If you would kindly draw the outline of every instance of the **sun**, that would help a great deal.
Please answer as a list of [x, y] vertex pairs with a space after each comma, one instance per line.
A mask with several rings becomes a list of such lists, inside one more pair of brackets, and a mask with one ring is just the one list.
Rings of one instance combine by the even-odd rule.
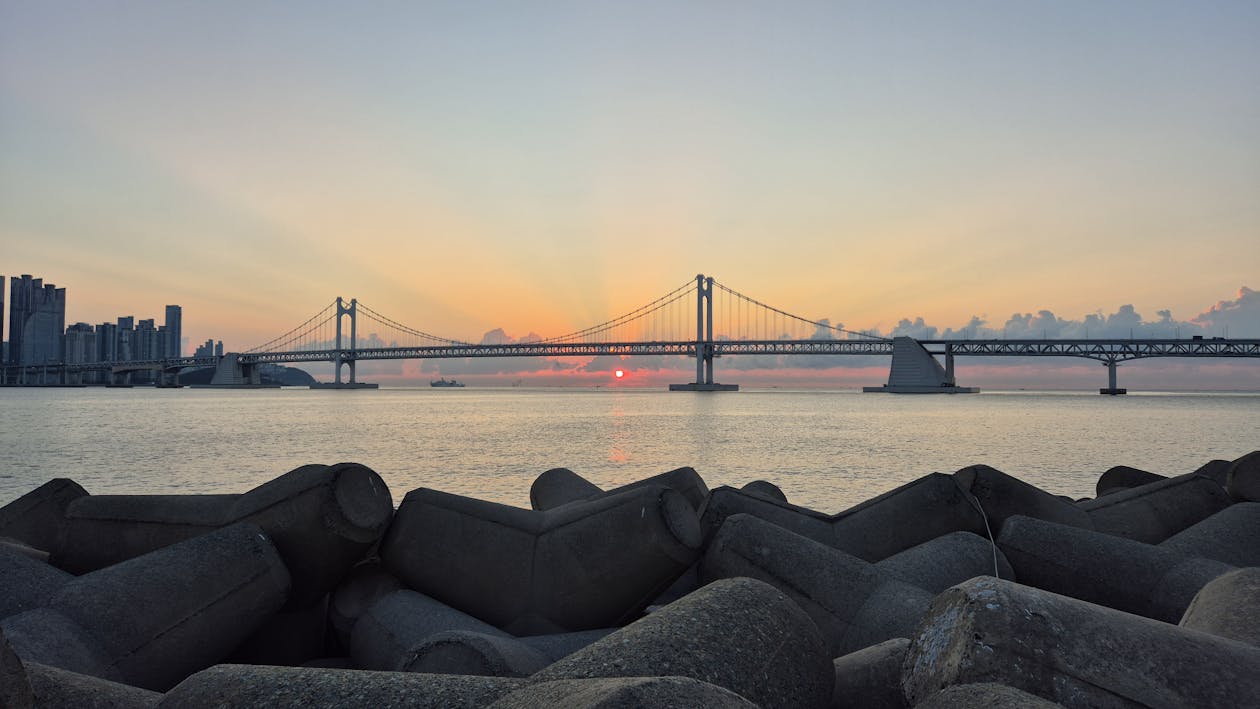
[[615, 378], [620, 379], [624, 377], [625, 376], [625, 372], [621, 369], [617, 369], [614, 373]]

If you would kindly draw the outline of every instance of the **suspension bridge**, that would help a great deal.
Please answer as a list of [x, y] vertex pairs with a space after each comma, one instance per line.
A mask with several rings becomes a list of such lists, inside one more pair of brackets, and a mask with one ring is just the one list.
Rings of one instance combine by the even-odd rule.
[[1097, 360], [1108, 367], [1108, 386], [1099, 392], [1117, 395], [1116, 367], [1122, 362], [1155, 357], [1260, 357], [1260, 339], [983, 339], [917, 340], [907, 337], [888, 338], [793, 314], [740, 292], [701, 274], [645, 305], [598, 324], [558, 336], [531, 338], [527, 341], [474, 343], [437, 335], [404, 324], [360, 302], [339, 297], [290, 331], [242, 352], [213, 357], [185, 357], [123, 362], [66, 363], [4, 368], [5, 384], [71, 384], [93, 371], [119, 378], [138, 371], [152, 371], [165, 381], [177, 377], [179, 371], [193, 367], [215, 367], [215, 384], [230, 386], [257, 385], [259, 365], [325, 362], [334, 364], [334, 388], [368, 387], [356, 378], [357, 361], [420, 359], [463, 359], [497, 357], [682, 356], [695, 358], [695, 380], [670, 386], [671, 390], [709, 391], [736, 390], [738, 385], [714, 382], [714, 359], [738, 355], [830, 356], [881, 355], [892, 357], [888, 384], [866, 390], [925, 393], [976, 391], [956, 384], [953, 359], [958, 356], [1007, 357], [1076, 357]]

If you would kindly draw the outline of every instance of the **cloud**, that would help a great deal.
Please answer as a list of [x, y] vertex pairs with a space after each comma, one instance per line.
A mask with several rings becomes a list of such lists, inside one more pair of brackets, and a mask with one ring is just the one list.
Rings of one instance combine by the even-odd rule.
[[1223, 336], [1228, 327], [1228, 336], [1248, 338], [1260, 337], [1260, 293], [1245, 286], [1239, 289], [1236, 300], [1222, 300], [1205, 311], [1191, 320], [1211, 333]]

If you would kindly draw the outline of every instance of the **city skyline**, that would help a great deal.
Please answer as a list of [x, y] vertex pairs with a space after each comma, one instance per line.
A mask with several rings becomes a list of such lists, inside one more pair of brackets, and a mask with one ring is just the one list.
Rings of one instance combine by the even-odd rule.
[[[8, 263], [94, 295], [67, 319], [95, 323], [120, 312], [155, 312], [178, 301], [233, 351], [258, 344], [294, 326], [336, 296], [355, 297], [417, 328], [457, 339], [569, 332], [638, 306], [699, 270], [801, 316], [890, 333], [902, 327], [960, 331], [979, 319], [995, 330], [1053, 312], [1056, 321], [1083, 322], [1092, 314], [1184, 323], [1226, 305], [1237, 322], [1256, 323], [1253, 293], [1260, 264], [1260, 53], [1260, 9], [1251, 3], [957, 3], [941, 9], [799, 3], [780, 8], [692, 3], [623, 7], [562, 3], [526, 10], [509, 4], [388, 6], [365, 12], [277, 3], [202, 6], [0, 3], [0, 231]], [[1260, 336], [1232, 325], [1231, 337]]]

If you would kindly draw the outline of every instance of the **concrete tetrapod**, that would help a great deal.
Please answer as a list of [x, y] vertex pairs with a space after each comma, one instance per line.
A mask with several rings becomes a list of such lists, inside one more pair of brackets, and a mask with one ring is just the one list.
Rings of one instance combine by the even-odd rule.
[[1204, 632], [1260, 647], [1260, 567], [1248, 567], [1227, 573], [1206, 584], [1193, 599], [1179, 623], [1183, 627]]
[[7, 537], [19, 540], [33, 547], [46, 551], [54, 550], [63, 531], [66, 508], [71, 502], [88, 494], [80, 485], [70, 479], [58, 478], [46, 483], [0, 508], [0, 537]]
[[290, 576], [270, 540], [255, 525], [237, 524], [74, 579], [60, 589], [47, 607], [4, 619], [0, 624], [15, 651], [25, 659], [148, 689], [164, 690], [190, 673], [220, 660], [284, 603]]
[[581, 500], [589, 500], [605, 495], [615, 494], [640, 487], [658, 485], [670, 488], [682, 494], [695, 509], [700, 509], [709, 492], [708, 487], [692, 467], [682, 467], [620, 486], [606, 492], [576, 473], [566, 468], [557, 468], [546, 471], [534, 480], [530, 490], [531, 507], [536, 510], [546, 510]]
[[401, 671], [412, 658], [415, 648], [431, 635], [452, 631], [467, 631], [507, 638], [511, 635], [485, 622], [418, 592], [402, 589], [386, 595], [359, 618], [352, 633], [350, 646], [351, 656], [359, 668], [375, 670]]
[[53, 555], [54, 564], [77, 575], [99, 569], [236, 522], [249, 522], [261, 526], [277, 547], [294, 579], [290, 605], [307, 606], [321, 600], [383, 534], [394, 512], [388, 487], [372, 469], [352, 462], [333, 465], [304, 465], [241, 495], [133, 495], [83, 496], [71, 502], [66, 511], [66, 534]]
[[832, 663], [816, 626], [790, 598], [763, 582], [747, 578], [716, 581], [558, 661], [531, 677], [532, 683], [581, 678], [685, 676], [725, 688], [766, 709], [781, 707], [808, 709], [829, 706], [834, 678]]
[[215, 666], [192, 675], [166, 693], [158, 707], [173, 709], [185, 709], [189, 707], [266, 707], [270, 709], [306, 709], [310, 707], [369, 707], [376, 709], [481, 709], [512, 690], [523, 686], [524, 680], [492, 677], [458, 676], [431, 674], [224, 664]]
[[1167, 476], [1123, 465], [1119, 465], [1108, 469], [1101, 474], [1095, 485], [1096, 497], [1101, 497], [1105, 495], [1151, 483], [1166, 480]]
[[829, 657], [843, 655], [891, 638], [909, 636], [930, 603], [933, 594], [883, 573], [874, 565], [750, 515], [735, 515], [728, 518], [710, 544], [700, 564], [701, 579], [705, 581], [735, 577], [752, 577], [771, 584], [799, 604], [816, 624], [826, 643]]
[[67, 583], [72, 580], [74, 576], [28, 556], [0, 546], [0, 619], [43, 606]]
[[961, 531], [946, 534], [891, 556], [875, 564], [876, 568], [891, 577], [918, 587], [935, 594], [951, 586], [976, 576], [991, 575], [1010, 580], [1015, 580], [1014, 571], [1005, 556], [992, 541], [970, 532]]
[[410, 587], [516, 635], [575, 631], [619, 625], [634, 617], [695, 560], [701, 540], [695, 512], [682, 494], [662, 486], [643, 486], [546, 511], [526, 510], [422, 488], [407, 494], [379, 550], [386, 567]]
[[1101, 532], [1152, 544], [1156, 544], [1184, 529], [1228, 506], [1232, 501], [1224, 489], [1211, 479], [1191, 473], [1124, 490], [1078, 504], [1079, 509], [1087, 512], [1093, 528]]
[[79, 709], [146, 709], [157, 706], [164, 695], [160, 693], [28, 661], [25, 665], [36, 707], [47, 708], [61, 707]]
[[1260, 449], [1243, 456], [1231, 462], [1226, 471], [1226, 480], [1225, 485], [1229, 493], [1234, 499], [1242, 501], [1260, 502]]
[[1156, 546], [1106, 534], [1024, 517], [1009, 519], [997, 542], [1013, 567], [1021, 583], [1093, 603], [1170, 623], [1177, 623], [1196, 593], [1209, 581], [1231, 571], [1233, 567], [1213, 560], [1191, 557]]
[[0, 706], [9, 709], [28, 709], [34, 705], [33, 693], [26, 670], [21, 660], [9, 645], [2, 629], [0, 629]]
[[691, 707], [709, 709], [756, 709], [757, 705], [729, 690], [688, 677], [667, 676], [663, 677], [622, 677], [558, 680], [533, 684], [506, 695], [491, 705], [489, 709], [536, 709], [540, 707], [562, 707], [566, 709], [639, 709], [647, 707]]
[[915, 705], [915, 709], [973, 709], [977, 707], [988, 709], [1062, 709], [1062, 705], [1012, 687], [995, 683], [982, 682], [967, 684], [953, 685], [933, 694]]
[[832, 703], [832, 707], [862, 707], [866, 709], [899, 709], [907, 706], [901, 688], [900, 680], [903, 661], [909, 646], [909, 640], [905, 638], [894, 638], [837, 658], [833, 662], [835, 682]]
[[329, 624], [339, 643], [345, 650], [350, 648], [352, 631], [359, 618], [380, 600], [391, 593], [404, 587], [402, 582], [386, 570], [377, 558], [357, 564], [331, 594], [329, 606]]
[[1260, 650], [1244, 644], [1002, 580], [980, 576], [939, 594], [911, 642], [903, 670], [903, 691], [912, 706], [947, 686], [977, 682], [998, 682], [1068, 706], [1113, 707], [1227, 707], [1255, 706], [1260, 693]]
[[1260, 566], [1260, 502], [1238, 502], [1160, 542], [1158, 547], [1186, 555], [1213, 559], [1237, 566]]

